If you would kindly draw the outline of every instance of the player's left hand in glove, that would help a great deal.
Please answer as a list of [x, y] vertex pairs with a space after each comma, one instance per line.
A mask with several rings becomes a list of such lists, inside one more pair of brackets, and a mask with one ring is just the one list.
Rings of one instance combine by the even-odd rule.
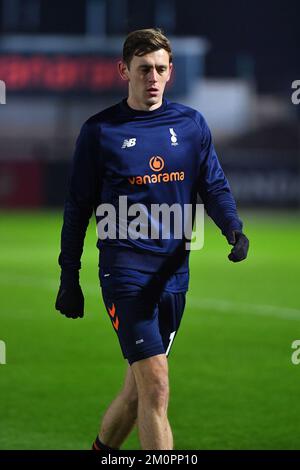
[[73, 318], [74, 319], [78, 318], [82, 318], [84, 314], [84, 298], [79, 282], [65, 284], [62, 282], [60, 286], [55, 305], [56, 310], [60, 311], [64, 315], [69, 318]]
[[247, 256], [248, 251], [249, 247], [249, 241], [245, 234], [239, 231], [233, 231], [231, 235], [227, 238], [229, 243], [233, 245], [233, 247], [230, 254], [228, 255], [228, 259], [233, 262], [238, 262], [244, 260]]

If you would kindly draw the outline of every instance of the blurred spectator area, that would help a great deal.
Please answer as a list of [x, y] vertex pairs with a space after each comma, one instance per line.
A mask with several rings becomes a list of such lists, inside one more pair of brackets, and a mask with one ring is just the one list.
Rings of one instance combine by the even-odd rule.
[[[43, 0], [0, 0], [0, 79], [6, 83], [6, 105], [0, 105], [0, 207], [21, 207], [62, 206], [65, 195], [68, 170], [76, 138], [83, 122], [90, 116], [122, 99], [126, 94], [126, 84], [118, 77], [116, 65], [120, 58], [124, 37], [129, 30], [155, 25], [162, 27], [173, 44], [175, 72], [166, 94], [169, 99], [181, 102], [202, 112], [211, 128], [217, 151], [239, 205], [261, 207], [300, 207], [300, 107], [291, 103], [291, 82], [299, 78], [297, 61], [293, 60], [300, 29], [296, 28], [295, 15], [300, 6], [292, 1], [282, 12], [280, 0], [273, 1], [270, 9], [255, 1], [241, 7], [242, 2], [233, 1], [229, 4], [204, 1], [146, 0], [142, 5], [134, 0], [64, 0], [47, 2]], [[263, 29], [256, 20], [269, 19]]]

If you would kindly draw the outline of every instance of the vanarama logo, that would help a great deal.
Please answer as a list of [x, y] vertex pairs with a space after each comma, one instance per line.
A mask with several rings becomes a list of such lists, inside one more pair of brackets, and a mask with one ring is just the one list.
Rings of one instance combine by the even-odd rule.
[[164, 165], [164, 161], [162, 157], [158, 156], [153, 156], [150, 160], [149, 164], [151, 169], [154, 171], [160, 171], [163, 169]]
[[159, 173], [165, 166], [164, 159], [159, 156], [154, 156], [150, 158], [149, 165], [152, 171], [158, 172], [153, 174], [146, 174], [142, 176], [133, 176], [128, 178], [129, 183], [132, 185], [136, 184], [138, 185], [156, 183], [166, 183], [174, 181], [184, 181], [184, 171], [179, 171]]

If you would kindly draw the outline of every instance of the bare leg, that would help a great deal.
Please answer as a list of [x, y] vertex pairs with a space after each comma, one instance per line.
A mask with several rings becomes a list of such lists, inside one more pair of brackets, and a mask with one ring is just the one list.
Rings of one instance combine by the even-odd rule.
[[134, 362], [131, 367], [135, 377], [138, 394], [138, 423], [139, 435], [142, 449], [153, 450], [173, 450], [173, 437], [167, 415], [169, 392], [168, 367], [167, 358], [163, 353], [146, 359]]
[[113, 448], [119, 448], [133, 428], [136, 422], [137, 416], [138, 400], [136, 384], [131, 368], [128, 365], [124, 386], [122, 390], [113, 401], [107, 409], [103, 418], [99, 434], [99, 438], [103, 444]]

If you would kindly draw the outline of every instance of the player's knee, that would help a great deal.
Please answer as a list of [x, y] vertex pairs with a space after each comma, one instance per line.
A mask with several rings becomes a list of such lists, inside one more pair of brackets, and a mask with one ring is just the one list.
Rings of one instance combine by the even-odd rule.
[[156, 410], [159, 412], [165, 413], [168, 405], [169, 393], [169, 389], [168, 368], [165, 356], [161, 355], [162, 356], [155, 356], [133, 364], [132, 368], [135, 376], [139, 400], [144, 406], [152, 410]]
[[128, 390], [124, 390], [121, 392], [121, 396], [127, 411], [130, 415], [136, 418], [137, 417], [138, 405], [138, 398], [137, 389], [133, 390], [133, 388], [131, 391], [127, 389]]
[[126, 403], [129, 411], [132, 415], [137, 416], [138, 406], [138, 397], [136, 396], [137, 397], [133, 396], [135, 397], [129, 397]]
[[155, 410], [158, 412], [164, 413], [167, 411], [169, 396], [169, 387], [167, 378], [158, 377], [150, 383], [148, 386], [141, 391], [139, 398], [143, 402], [145, 406], [149, 407], [153, 410]]

